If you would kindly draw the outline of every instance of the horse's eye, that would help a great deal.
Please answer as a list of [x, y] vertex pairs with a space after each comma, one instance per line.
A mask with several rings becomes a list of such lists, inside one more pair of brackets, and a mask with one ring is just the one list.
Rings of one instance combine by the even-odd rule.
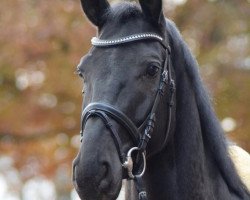
[[154, 65], [150, 65], [150, 67], [149, 65], [146, 72], [148, 76], [152, 77], [156, 75], [159, 70], [159, 67], [158, 67]]
[[83, 74], [80, 70], [76, 70], [75, 73], [75, 75], [76, 73], [79, 77], [84, 78]]
[[83, 74], [80, 72], [78, 72], [78, 76], [82, 78], [83, 78]]

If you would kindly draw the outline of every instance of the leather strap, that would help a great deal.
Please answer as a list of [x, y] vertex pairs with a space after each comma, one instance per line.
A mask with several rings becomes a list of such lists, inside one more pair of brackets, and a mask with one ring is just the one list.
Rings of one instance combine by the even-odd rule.
[[123, 163], [125, 160], [125, 155], [122, 151], [122, 143], [120, 139], [119, 135], [116, 130], [113, 126], [111, 121], [107, 114], [106, 113], [102, 111], [98, 110], [91, 110], [87, 112], [85, 116], [84, 121], [81, 122], [83, 123], [82, 126], [84, 126], [85, 125], [87, 120], [91, 117], [96, 117], [96, 116], [100, 118], [104, 123], [106, 128], [109, 129], [115, 145], [119, 156], [120, 161]]
[[138, 129], [134, 124], [125, 114], [120, 111], [116, 109], [110, 105], [102, 103], [97, 103], [97, 102], [95, 103], [90, 103], [84, 110], [82, 114], [82, 125], [81, 130], [85, 129], [84, 128], [84, 126], [87, 120], [86, 117], [88, 112], [101, 111], [105, 112], [106, 114], [115, 120], [125, 128], [128, 132], [129, 133], [132, 140], [135, 145], [138, 145], [138, 142], [140, 137], [140, 133]]
[[137, 177], [136, 175], [134, 179], [135, 183], [135, 186], [139, 196], [139, 200], [147, 200], [147, 194], [146, 189], [144, 185], [144, 183], [142, 179], [142, 177]]

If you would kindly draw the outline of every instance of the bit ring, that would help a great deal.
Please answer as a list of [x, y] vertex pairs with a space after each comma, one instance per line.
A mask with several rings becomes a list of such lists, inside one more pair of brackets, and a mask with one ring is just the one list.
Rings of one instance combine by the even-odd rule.
[[146, 168], [146, 157], [144, 152], [140, 153], [142, 154], [143, 162], [143, 167], [142, 171], [138, 174], [134, 175], [132, 171], [133, 171], [133, 163], [132, 154], [134, 151], [138, 151], [141, 150], [137, 147], [134, 147], [130, 149], [127, 154], [126, 159], [124, 163], [122, 165], [126, 170], [127, 168], [129, 178], [132, 179], [134, 179], [136, 177], [142, 177], [144, 175]]

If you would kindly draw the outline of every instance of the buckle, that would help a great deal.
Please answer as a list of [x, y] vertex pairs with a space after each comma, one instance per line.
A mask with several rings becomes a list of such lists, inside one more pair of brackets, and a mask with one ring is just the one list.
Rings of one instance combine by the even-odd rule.
[[166, 70], [164, 70], [162, 74], [162, 81], [166, 83], [168, 79], [168, 71]]
[[146, 191], [141, 191], [139, 194], [139, 199], [144, 199], [148, 196], [147, 195]]

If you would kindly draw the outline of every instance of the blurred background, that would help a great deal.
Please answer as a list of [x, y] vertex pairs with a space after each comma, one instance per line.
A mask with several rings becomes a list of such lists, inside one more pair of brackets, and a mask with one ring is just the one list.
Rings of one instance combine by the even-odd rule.
[[[77, 152], [80, 144], [79, 139], [82, 82], [74, 73], [76, 67], [81, 56], [85, 54], [91, 46], [90, 41], [91, 37], [95, 35], [95, 28], [91, 26], [82, 13], [79, 0], [55, 0], [51, 1], [35, 0], [10, 0], [1, 2], [0, 11], [0, 153], [0, 200], [77, 200], [71, 181], [71, 163]], [[164, 0], [164, 14], [176, 23], [186, 41], [198, 60], [202, 76], [211, 94], [215, 108], [224, 130], [231, 139], [249, 152], [250, 148], [250, 22], [250, 0]]]

